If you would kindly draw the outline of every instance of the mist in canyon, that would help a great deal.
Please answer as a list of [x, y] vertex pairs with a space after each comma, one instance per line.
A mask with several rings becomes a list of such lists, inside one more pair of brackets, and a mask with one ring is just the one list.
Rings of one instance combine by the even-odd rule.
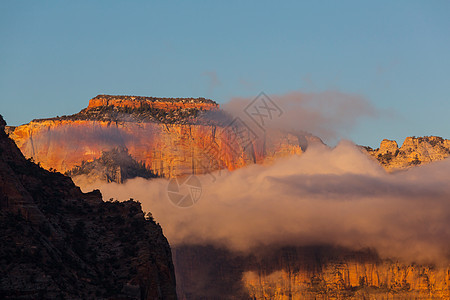
[[397, 258], [408, 262], [435, 263], [447, 261], [450, 247], [450, 229], [448, 225], [450, 218], [450, 188], [447, 184], [450, 171], [450, 161], [446, 160], [406, 171], [388, 174], [372, 159], [357, 146], [348, 141], [342, 141], [334, 149], [318, 144], [309, 147], [304, 154], [279, 160], [270, 166], [253, 165], [232, 172], [222, 171], [214, 173], [214, 181], [211, 175], [197, 175], [202, 184], [202, 196], [196, 204], [189, 208], [179, 208], [169, 201], [167, 193], [168, 179], [147, 180], [138, 178], [129, 180], [124, 184], [104, 183], [85, 185], [78, 179], [84, 190], [100, 189], [105, 199], [127, 200], [131, 197], [140, 201], [145, 211], [150, 211], [163, 228], [164, 232], [172, 246], [187, 244], [212, 245], [239, 252], [250, 252], [265, 246], [287, 246], [332, 245], [356, 249], [370, 248], [376, 250], [382, 257]]

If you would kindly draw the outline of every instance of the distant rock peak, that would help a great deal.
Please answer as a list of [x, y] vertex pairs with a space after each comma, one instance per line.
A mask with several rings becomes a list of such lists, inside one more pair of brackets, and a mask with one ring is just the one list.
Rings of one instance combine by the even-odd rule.
[[414, 166], [444, 159], [450, 156], [450, 141], [441, 137], [435, 136], [426, 136], [422, 137], [407, 137], [404, 141], [401, 147], [399, 147], [396, 141], [385, 139], [381, 142], [380, 147], [377, 149], [366, 148], [369, 154], [378, 160], [385, 169], [389, 171], [404, 169]]

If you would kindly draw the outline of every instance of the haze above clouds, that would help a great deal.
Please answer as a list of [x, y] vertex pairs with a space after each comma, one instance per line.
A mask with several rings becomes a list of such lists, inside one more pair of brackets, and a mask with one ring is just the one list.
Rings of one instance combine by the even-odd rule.
[[[268, 101], [272, 101], [281, 111], [271, 111], [271, 117], [264, 118], [265, 123], [264, 127], [279, 129], [287, 131], [302, 131], [310, 133], [319, 137], [324, 140], [327, 144], [335, 143], [340, 139], [349, 137], [349, 133], [357, 126], [359, 121], [369, 118], [375, 119], [386, 114], [377, 109], [366, 99], [362, 95], [345, 93], [338, 90], [331, 90], [327, 91], [314, 93], [307, 93], [300, 91], [293, 91], [285, 94], [277, 95], [268, 95], [267, 105], [274, 107]], [[263, 104], [259, 99], [265, 97], [261, 96], [254, 98], [237, 97], [232, 99], [223, 105], [224, 110], [234, 116], [238, 116], [245, 121], [247, 125], [254, 127], [254, 123], [246, 116], [245, 111], [247, 106], [258, 106], [260, 113], [268, 115], [268, 112], [262, 108]]]

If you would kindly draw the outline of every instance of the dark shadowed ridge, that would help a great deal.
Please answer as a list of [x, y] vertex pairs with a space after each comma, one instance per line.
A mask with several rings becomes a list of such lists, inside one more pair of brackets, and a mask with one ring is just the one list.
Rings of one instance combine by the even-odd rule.
[[68, 177], [59, 173], [46, 171], [31, 161], [25, 159], [13, 141], [9, 139], [4, 131], [6, 124], [0, 115], [0, 241], [0, 299], [9, 299], [176, 299], [175, 279], [170, 247], [159, 225], [155, 223], [151, 217], [144, 217], [140, 203], [131, 200], [123, 202], [103, 202], [99, 190], [84, 194]]

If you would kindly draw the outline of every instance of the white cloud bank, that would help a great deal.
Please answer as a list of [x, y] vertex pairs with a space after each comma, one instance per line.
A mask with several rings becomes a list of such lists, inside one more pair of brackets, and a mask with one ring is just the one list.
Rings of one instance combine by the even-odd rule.
[[192, 244], [211, 244], [237, 251], [250, 251], [259, 247], [283, 245], [299, 246], [325, 244], [342, 246], [357, 249], [368, 247], [376, 249], [382, 257], [398, 258], [418, 262], [444, 262], [450, 257], [450, 159], [395, 174], [388, 174], [359, 148], [350, 142], [342, 142], [332, 149], [319, 145], [312, 146], [302, 155], [279, 160], [270, 166], [254, 165], [231, 172], [215, 173], [216, 181], [209, 175], [199, 175], [203, 188], [201, 199], [191, 208], [179, 208], [170, 202], [167, 195], [168, 180], [162, 179], [153, 180], [133, 179], [121, 185], [100, 183], [83, 187], [84, 191], [99, 187], [105, 200], [112, 198], [125, 201], [131, 197], [141, 202], [145, 211], [151, 211], [156, 221], [160, 223], [171, 245]]

